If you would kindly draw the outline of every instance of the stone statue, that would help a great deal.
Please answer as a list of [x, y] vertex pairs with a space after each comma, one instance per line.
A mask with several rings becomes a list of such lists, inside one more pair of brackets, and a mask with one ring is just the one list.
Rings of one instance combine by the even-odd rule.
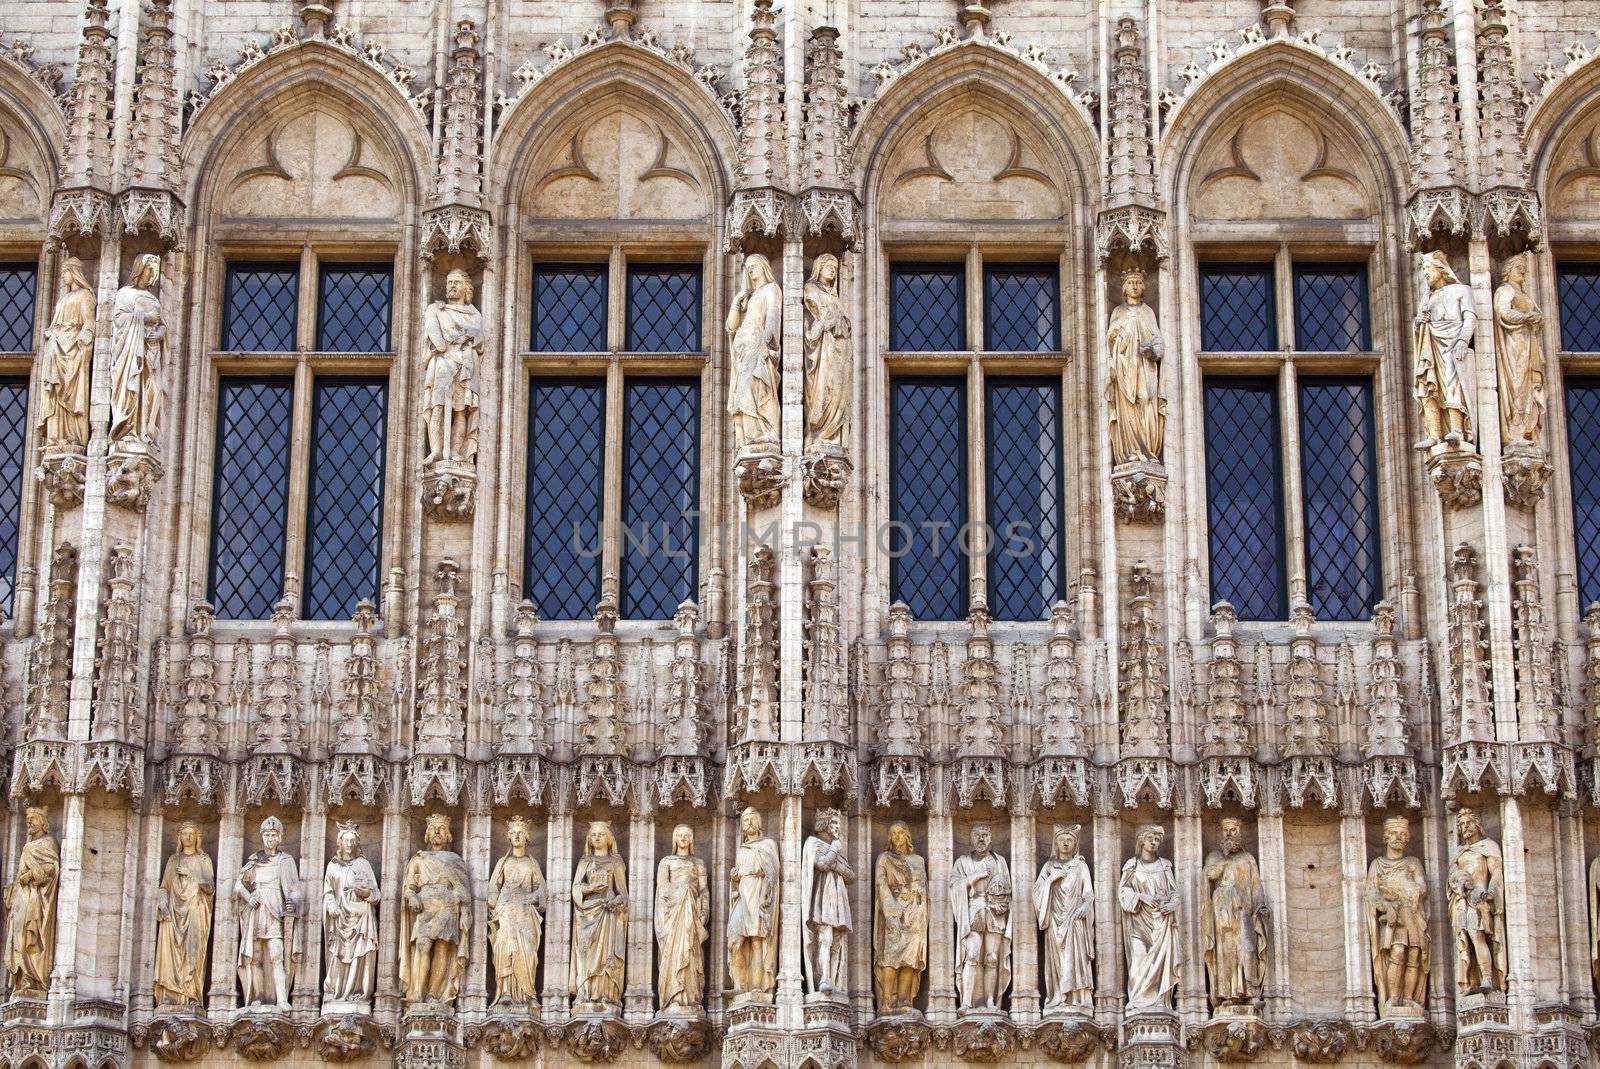
[[1119, 883], [1118, 904], [1124, 915], [1127, 968], [1128, 1011], [1147, 1010], [1170, 1010], [1181, 958], [1177, 914], [1179, 898], [1172, 862], [1157, 855], [1166, 835], [1162, 827], [1152, 824], [1139, 827], [1135, 840], [1136, 856], [1125, 861]]
[[1459, 995], [1505, 990], [1506, 970], [1506, 944], [1501, 850], [1497, 843], [1485, 837], [1478, 815], [1472, 808], [1462, 808], [1457, 815], [1458, 849], [1451, 863], [1448, 879], [1448, 908], [1456, 945], [1457, 959], [1456, 975]]
[[212, 859], [203, 851], [199, 826], [187, 821], [178, 830], [177, 847], [165, 866], [157, 897], [157, 927], [153, 985], [156, 1006], [202, 1008], [207, 978], [206, 969], [215, 894], [215, 872]]
[[264, 1005], [288, 1011], [294, 962], [301, 958], [294, 935], [302, 903], [297, 862], [280, 849], [284, 828], [278, 817], [267, 817], [260, 826], [263, 849], [248, 856], [233, 888], [241, 922], [237, 969], [244, 1006]]
[[783, 297], [767, 256], [753, 252], [744, 259], [739, 286], [725, 324], [730, 339], [731, 379], [728, 409], [733, 423], [736, 452], [756, 447], [769, 452], [779, 448], [781, 416], [781, 325]]
[[115, 293], [112, 317], [113, 323], [110, 442], [116, 450], [145, 452], [155, 445], [160, 426], [163, 395], [161, 377], [165, 361], [167, 339], [161, 308], [154, 291], [160, 279], [161, 261], [156, 254], [142, 254], [135, 259], [130, 280]]
[[507, 824], [508, 852], [496, 862], [490, 876], [488, 891], [488, 937], [495, 977], [495, 1004], [532, 1005], [538, 998], [536, 978], [542, 941], [543, 915], [546, 905], [546, 883], [538, 860], [528, 854], [530, 826], [523, 816], [513, 816]]
[[873, 961], [878, 1015], [912, 1012], [927, 960], [928, 930], [928, 882], [925, 859], [916, 854], [908, 825], [896, 821], [888, 831], [888, 850], [878, 855], [874, 881], [875, 903], [873, 941]]
[[1508, 260], [1504, 266], [1501, 285], [1496, 289], [1493, 301], [1501, 428], [1504, 448], [1522, 443], [1540, 444], [1547, 405], [1541, 335], [1544, 319], [1542, 311], [1527, 293], [1528, 253], [1521, 253]]
[[1590, 933], [1590, 959], [1591, 973], [1597, 985], [1600, 986], [1600, 855], [1589, 866], [1588, 876]]
[[1427, 886], [1422, 862], [1404, 854], [1410, 838], [1408, 818], [1397, 816], [1384, 821], [1385, 855], [1371, 861], [1367, 878], [1368, 934], [1380, 1016], [1421, 1016], [1427, 987], [1430, 957], [1427, 923]]
[[627, 933], [628, 888], [625, 863], [618, 854], [615, 837], [608, 822], [596, 821], [589, 826], [583, 855], [574, 874], [572, 889], [573, 921], [573, 944], [570, 977], [576, 1012], [620, 1012], [625, 976]]
[[45, 994], [48, 990], [55, 952], [56, 906], [60, 873], [59, 846], [50, 834], [46, 809], [31, 806], [26, 811], [28, 841], [20, 851], [14, 878], [3, 894], [6, 919], [5, 961], [10, 989], [13, 995], [28, 993]]
[[803, 301], [806, 317], [804, 341], [805, 357], [805, 404], [807, 449], [831, 448], [842, 452], [852, 394], [851, 324], [839, 291], [840, 266], [838, 256], [823, 253], [814, 260], [811, 276], [804, 286]]
[[842, 831], [842, 816], [837, 810], [825, 808], [816, 813], [813, 832], [803, 843], [801, 873], [801, 905], [805, 971], [811, 992], [832, 995], [847, 991], [846, 969], [849, 934], [853, 927], [848, 886], [854, 882], [854, 872], [847, 860]]
[[762, 817], [754, 808], [748, 807], [740, 815], [739, 825], [741, 840], [737, 847], [731, 874], [731, 898], [727, 933], [730, 977], [736, 996], [746, 995], [761, 1002], [770, 1000], [774, 987], [779, 933], [779, 892], [781, 873], [779, 850], [775, 839], [762, 836]]
[[430, 303], [425, 312], [424, 336], [426, 348], [424, 383], [425, 422], [427, 451], [423, 466], [469, 467], [474, 464], [478, 448], [479, 397], [477, 390], [478, 368], [483, 355], [485, 332], [481, 312], [472, 304], [473, 289], [469, 274], [457, 268], [446, 276], [446, 300]]
[[1214, 1011], [1222, 1014], [1254, 1013], [1261, 1002], [1267, 963], [1270, 913], [1256, 859], [1242, 847], [1242, 822], [1234, 816], [1222, 819], [1220, 848], [1209, 853], [1204, 864], [1207, 898], [1201, 907], [1202, 940]]
[[672, 833], [672, 853], [659, 861], [655, 889], [654, 921], [659, 964], [658, 998], [661, 1012], [699, 1014], [703, 1003], [705, 980], [704, 947], [709, 932], [710, 904], [708, 877], [705, 863], [693, 855], [694, 833], [688, 825], [678, 824]]
[[1090, 868], [1079, 852], [1080, 825], [1062, 825], [1055, 829], [1052, 855], [1044, 862], [1034, 884], [1033, 899], [1038, 926], [1044, 933], [1045, 1010], [1068, 1010], [1092, 1012], [1094, 981], [1094, 894]]
[[1147, 278], [1142, 270], [1130, 267], [1121, 277], [1124, 302], [1111, 311], [1106, 334], [1107, 385], [1106, 392], [1113, 465], [1161, 461], [1166, 419], [1166, 402], [1159, 394], [1159, 373], [1163, 344], [1154, 310], [1143, 302]]
[[472, 906], [470, 874], [463, 857], [449, 849], [452, 834], [448, 817], [440, 812], [428, 815], [424, 834], [425, 848], [416, 852], [408, 863], [402, 883], [403, 906], [400, 921], [400, 983], [408, 1003], [449, 1005], [459, 993], [468, 957]]
[[325, 975], [323, 985], [323, 1013], [368, 1013], [375, 986], [379, 931], [375, 908], [381, 892], [371, 863], [363, 856], [358, 823], [352, 821], [338, 823], [335, 856], [327, 863], [323, 888], [323, 927], [325, 950]]
[[90, 376], [95, 339], [97, 303], [95, 293], [86, 280], [81, 262], [75, 257], [67, 257], [62, 264], [63, 293], [53, 311], [51, 322], [46, 329], [38, 363], [38, 377], [43, 396], [39, 408], [38, 424], [46, 449], [82, 453], [89, 439], [88, 413]]
[[972, 1010], [999, 1010], [1011, 979], [1011, 947], [1014, 927], [1010, 910], [1011, 878], [1005, 857], [992, 852], [992, 830], [988, 824], [973, 825], [970, 838], [971, 852], [954, 861], [950, 878], [950, 904], [955, 927], [956, 955], [956, 978], [962, 1008]]
[[1424, 435], [1414, 444], [1416, 449], [1430, 449], [1440, 445], [1459, 448], [1473, 442], [1473, 426], [1469, 402], [1467, 357], [1476, 321], [1470, 288], [1458, 280], [1444, 254], [1436, 251], [1423, 255], [1422, 267], [1429, 291], [1416, 315], [1413, 334], [1414, 364], [1414, 395], [1420, 407]]

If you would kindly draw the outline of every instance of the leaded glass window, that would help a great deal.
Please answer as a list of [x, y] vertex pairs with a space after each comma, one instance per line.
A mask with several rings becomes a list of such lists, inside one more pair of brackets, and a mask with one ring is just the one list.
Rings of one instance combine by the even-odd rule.
[[1307, 352], [1362, 352], [1370, 349], [1370, 335], [1367, 273], [1364, 265], [1309, 265], [1295, 264], [1294, 283], [1296, 326], [1296, 349]]
[[26, 447], [28, 424], [28, 383], [21, 379], [0, 380], [0, 608], [12, 612], [20, 537], [21, 503], [28, 476]]
[[582, 620], [592, 616], [601, 594], [601, 530], [604, 503], [605, 413], [606, 386], [603, 379], [567, 380], [532, 380], [529, 409], [527, 505], [524, 590], [545, 620]]
[[299, 268], [297, 264], [239, 263], [228, 265], [226, 285], [222, 349], [228, 351], [292, 351], [296, 349]]
[[1563, 351], [1589, 353], [1600, 352], [1600, 264], [1561, 265], [1558, 272], [1562, 344]]
[[926, 620], [962, 619], [968, 612], [969, 571], [962, 541], [967, 520], [966, 495], [966, 390], [964, 380], [908, 378], [891, 382], [891, 527], [887, 539], [891, 565], [891, 598], [907, 603], [914, 618]]
[[1577, 381], [1569, 380], [1566, 391], [1568, 432], [1574, 518], [1574, 528], [1580, 604], [1585, 607], [1600, 600], [1600, 380]]
[[0, 264], [0, 352], [32, 352], [36, 298], [36, 281], [37, 269], [34, 264]]
[[1059, 350], [1058, 277], [1055, 267], [1025, 266], [987, 266], [985, 270], [985, 350], [993, 352], [1046, 352]]
[[389, 352], [392, 297], [392, 266], [387, 264], [328, 265], [322, 266], [319, 285], [317, 349], [322, 352]]
[[1302, 379], [1299, 383], [1299, 423], [1308, 599], [1316, 619], [1342, 621], [1367, 619], [1381, 594], [1375, 449], [1370, 381], [1364, 380], [1332, 380]]
[[1286, 618], [1282, 485], [1277, 386], [1274, 381], [1220, 379], [1205, 383], [1204, 407], [1211, 585], [1211, 601], [1229, 601], [1243, 620], [1276, 620]]
[[579, 265], [539, 265], [534, 270], [533, 301], [532, 350], [542, 352], [602, 352], [607, 350], [607, 266], [603, 264]]
[[990, 610], [999, 620], [1034, 620], [1047, 618], [1052, 605], [1065, 595], [1062, 540], [1061, 402], [1059, 382], [990, 378], [987, 383], [987, 522], [993, 534], [988, 557], [988, 585]]
[[378, 601], [388, 383], [381, 379], [318, 379], [314, 391], [309, 506], [305, 563], [305, 618], [316, 620], [348, 620], [361, 600]]
[[699, 424], [700, 390], [698, 381], [634, 378], [626, 381], [624, 414], [621, 615], [627, 619], [671, 619], [681, 602], [696, 596], [698, 564]]
[[283, 590], [293, 391], [291, 379], [240, 380], [222, 379], [219, 394], [214, 477], [211, 564], [208, 599], [221, 619], [268, 619]]
[[1212, 352], [1269, 351], [1278, 349], [1272, 265], [1205, 264], [1200, 269], [1200, 314], [1203, 351]]
[[891, 293], [890, 348], [897, 351], [961, 351], [967, 349], [964, 270], [963, 265], [919, 264], [895, 264], [891, 270]]
[[698, 265], [650, 265], [630, 264], [628, 270], [627, 345], [630, 352], [666, 352], [681, 353], [698, 352], [701, 348], [701, 273]]

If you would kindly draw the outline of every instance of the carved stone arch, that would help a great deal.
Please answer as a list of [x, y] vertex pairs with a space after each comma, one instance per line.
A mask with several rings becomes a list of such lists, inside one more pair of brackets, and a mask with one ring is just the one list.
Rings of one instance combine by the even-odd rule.
[[1532, 182], [1552, 223], [1567, 221], [1600, 221], [1600, 62], [1593, 61], [1557, 82], [1546, 96], [1538, 101], [1528, 115], [1525, 137]]
[[0, 228], [8, 224], [38, 224], [47, 218], [60, 163], [56, 148], [66, 141], [66, 129], [58, 105], [29, 73], [10, 60], [0, 61]]

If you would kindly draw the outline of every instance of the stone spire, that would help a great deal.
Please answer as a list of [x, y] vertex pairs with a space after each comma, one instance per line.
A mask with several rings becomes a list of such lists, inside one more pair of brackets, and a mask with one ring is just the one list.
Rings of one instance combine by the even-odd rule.
[[734, 721], [735, 743], [777, 741], [779, 712], [777, 668], [778, 630], [774, 555], [770, 546], [762, 545], [755, 549], [748, 562], [745, 616], [741, 637], [738, 700]]
[[777, 42], [773, 0], [754, 0], [748, 42], [743, 59], [744, 86], [740, 98], [739, 142], [736, 166], [736, 193], [728, 211], [729, 247], [738, 249], [746, 232], [755, 231], [771, 238], [782, 231], [787, 210], [787, 197], [782, 188], [786, 179], [786, 122], [783, 98], [784, 71], [782, 54]]
[[1455, 71], [1442, 0], [1424, 0], [1414, 88], [1409, 97], [1412, 141], [1412, 184], [1415, 189], [1409, 207], [1409, 242], [1413, 247], [1424, 243], [1437, 231], [1464, 234], [1468, 224], [1465, 196], [1461, 186], [1462, 143]]
[[1525, 167], [1521, 149], [1525, 94], [1518, 79], [1514, 54], [1508, 41], [1507, 15], [1504, 0], [1487, 0], [1478, 12], [1477, 29], [1480, 135], [1479, 167], [1485, 188], [1504, 185], [1521, 186], [1525, 183]]
[[805, 741], [847, 742], [849, 734], [849, 711], [844, 647], [841, 641], [835, 564], [828, 546], [815, 546], [811, 548], [805, 640]]
[[253, 755], [270, 754], [287, 754], [299, 756], [301, 733], [300, 713], [303, 703], [297, 644], [291, 631], [295, 605], [285, 597], [275, 605], [272, 617], [274, 628], [263, 673], [264, 677], [257, 689], [251, 720], [250, 746]]
[[801, 187], [800, 209], [808, 233], [816, 236], [834, 227], [848, 246], [855, 246], [859, 239], [857, 224], [858, 205], [847, 174], [849, 132], [848, 85], [842, 52], [838, 45], [839, 30], [831, 25], [814, 28], [806, 52], [803, 174], [799, 183]]
[[673, 617], [677, 630], [674, 642], [674, 655], [669, 667], [668, 698], [662, 731], [661, 751], [664, 756], [694, 757], [703, 755], [705, 733], [702, 726], [707, 711], [703, 698], [704, 687], [700, 640], [697, 633], [699, 610], [694, 600], [684, 600]]
[[539, 620], [534, 604], [524, 599], [516, 610], [513, 622], [512, 653], [508, 669], [509, 675], [499, 696], [497, 753], [529, 754], [542, 750], [545, 742], [545, 704], [538, 657], [539, 644], [534, 632]]
[[1463, 542], [1455, 548], [1451, 562], [1451, 597], [1448, 609], [1448, 674], [1445, 687], [1446, 708], [1442, 717], [1446, 741], [1450, 743], [1495, 741], [1486, 658], [1487, 641], [1484, 636], [1483, 603], [1478, 597], [1479, 585], [1476, 580], [1477, 552]]
[[1040, 757], [1088, 757], [1083, 721], [1083, 712], [1078, 669], [1076, 644], [1071, 635], [1073, 616], [1071, 606], [1063, 600], [1052, 605], [1050, 622], [1052, 630], [1048, 645], [1043, 701], [1040, 711], [1042, 724]]
[[974, 594], [967, 622], [970, 630], [961, 670], [962, 680], [958, 687], [958, 747], [960, 757], [995, 757], [1005, 755], [1005, 731], [1000, 697], [999, 670], [994, 658], [994, 644], [988, 633], [991, 620], [984, 595]]
[[120, 210], [125, 228], [130, 234], [148, 228], [168, 242], [175, 241], [182, 222], [180, 205], [176, 199], [176, 164], [178, 157], [180, 101], [176, 87], [175, 53], [172, 41], [172, 0], [152, 0], [143, 22], [143, 34], [139, 50], [138, 79], [131, 119], [131, 140]]
[[1123, 630], [1118, 683], [1122, 757], [1166, 757], [1169, 751], [1167, 689], [1164, 666], [1165, 651], [1160, 638], [1160, 628], [1155, 616], [1155, 603], [1151, 591], [1151, 574], [1148, 566], [1142, 559], [1133, 565], [1130, 580], [1131, 594], [1129, 618]]
[[461, 599], [457, 591], [460, 577], [458, 564], [452, 558], [439, 561], [435, 574], [436, 591], [432, 610], [426, 625], [417, 690], [416, 742], [418, 754], [460, 754], [463, 744], [467, 691], [466, 649], [459, 612]]
[[1399, 757], [1411, 755], [1411, 744], [1403, 666], [1398, 654], [1398, 644], [1394, 636], [1395, 620], [1393, 606], [1385, 600], [1374, 608], [1370, 658], [1368, 670], [1369, 682], [1365, 735], [1365, 752], [1367, 757]]
[[881, 717], [877, 723], [877, 755], [927, 757], [927, 747], [922, 714], [923, 705], [919, 700], [915, 666], [908, 634], [911, 621], [910, 609], [902, 600], [890, 605], [888, 616], [889, 634], [886, 643], [885, 681]]
[[49, 575], [49, 591], [43, 616], [30, 657], [27, 690], [27, 741], [65, 738], [69, 714], [79, 553], [71, 543], [62, 542], [54, 550]]
[[1540, 599], [1536, 558], [1532, 546], [1520, 544], [1513, 550], [1513, 612], [1515, 675], [1520, 742], [1534, 743], [1558, 741], [1559, 716], [1562, 705], [1556, 690], [1552, 639]]
[[175, 687], [175, 720], [171, 741], [172, 753], [214, 756], [216, 748], [216, 726], [220, 721], [221, 704], [218, 695], [219, 684], [214, 641], [211, 635], [214, 614], [211, 604], [200, 602], [191, 611], [187, 652], [183, 662], [183, 677]]
[[589, 676], [579, 722], [578, 752], [587, 756], [620, 756], [625, 754], [627, 719], [627, 711], [622, 691], [620, 648], [614, 631], [618, 615], [618, 600], [615, 576], [607, 575], [604, 580], [602, 596], [593, 618], [598, 630], [592, 642], [588, 670]]
[[1118, 19], [1109, 95], [1106, 206], [1151, 205], [1155, 202], [1154, 164], [1149, 122], [1148, 88], [1137, 22], [1131, 16]]
[[67, 94], [67, 139], [61, 167], [61, 187], [57, 191], [50, 218], [50, 233], [57, 240], [73, 233], [86, 235], [100, 232], [109, 218], [108, 192], [112, 182], [110, 158], [113, 93], [113, 59], [107, 0], [88, 0], [72, 85]]
[[1247, 697], [1243, 665], [1238, 656], [1238, 642], [1232, 632], [1238, 618], [1232, 604], [1224, 600], [1217, 603], [1212, 612], [1213, 636], [1211, 642], [1206, 697], [1201, 724], [1201, 755], [1208, 758], [1247, 757], [1252, 753], [1250, 731], [1250, 707]]
[[124, 740], [141, 727], [138, 675], [138, 644], [133, 551], [132, 546], [120, 543], [112, 546], [106, 563], [109, 592], [103, 607], [99, 641], [94, 710], [94, 737]]
[[1285, 693], [1285, 755], [1293, 757], [1320, 757], [1332, 754], [1332, 740], [1326, 691], [1318, 655], [1318, 643], [1311, 633], [1313, 618], [1309, 604], [1300, 599], [1290, 612], [1295, 634], [1291, 641]]
[[385, 692], [379, 676], [379, 665], [376, 655], [376, 640], [371, 631], [377, 619], [375, 606], [363, 598], [351, 619], [357, 629], [350, 639], [350, 651], [344, 666], [343, 692], [336, 724], [337, 734], [335, 751], [345, 753], [369, 753], [377, 746], [379, 718], [385, 705]]
[[479, 46], [481, 38], [472, 19], [462, 18], [455, 25], [443, 94], [443, 118], [437, 149], [434, 197], [424, 219], [422, 250], [426, 258], [442, 251], [472, 253], [486, 260], [490, 254], [490, 219], [483, 207], [484, 132], [483, 121], [484, 64]]

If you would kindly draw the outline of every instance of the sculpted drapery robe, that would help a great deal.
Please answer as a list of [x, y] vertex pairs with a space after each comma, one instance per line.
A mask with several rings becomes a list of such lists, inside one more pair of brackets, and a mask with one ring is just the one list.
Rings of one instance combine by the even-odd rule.
[[173, 854], [165, 867], [160, 886], [164, 915], [159, 916], [153, 986], [157, 1005], [203, 1005], [206, 982], [205, 967], [212, 922], [212, 907], [215, 894], [215, 873], [211, 858], [202, 852], [188, 854], [180, 851]]
[[[1445, 411], [1457, 411], [1465, 417], [1465, 440], [1472, 441], [1473, 433], [1467, 386], [1464, 376], [1465, 345], [1470, 345], [1476, 317], [1469, 286], [1458, 282], [1450, 282], [1431, 292], [1424, 300], [1425, 320], [1414, 323], [1413, 346], [1415, 356], [1414, 395], [1425, 411], [1435, 410], [1442, 421]], [[1466, 344], [1456, 349], [1456, 358], [1449, 354], [1458, 341]]]
[[1180, 960], [1176, 909], [1163, 913], [1158, 905], [1176, 903], [1177, 891], [1173, 867], [1170, 861], [1159, 857], [1148, 861], [1135, 856], [1125, 863], [1119, 884], [1119, 904], [1123, 912], [1126, 940], [1128, 1008], [1170, 1008], [1170, 996], [1177, 983]]
[[809, 448], [818, 444], [843, 445], [844, 426], [851, 397], [850, 323], [836, 288], [825, 284], [814, 276], [803, 288], [803, 303], [807, 318], [805, 337], [805, 410]]
[[[1502, 863], [1500, 845], [1492, 840], [1482, 838], [1461, 848], [1452, 860], [1447, 887], [1447, 902], [1452, 928], [1456, 935], [1458, 953], [1465, 954], [1471, 946], [1471, 933], [1483, 933], [1488, 939], [1492, 950], [1493, 962], [1476, 962], [1480, 972], [1492, 967], [1494, 976], [1482, 976], [1485, 986], [1501, 987], [1507, 975], [1507, 953], [1503, 895], [1498, 876], [1487, 875], [1500, 872]], [[1473, 893], [1479, 890], [1485, 892], [1483, 901], [1473, 901]], [[1458, 968], [1458, 982], [1465, 980]]]
[[1117, 306], [1111, 314], [1106, 334], [1108, 367], [1107, 398], [1113, 464], [1161, 459], [1166, 419], [1166, 401], [1159, 396], [1159, 365], [1161, 354], [1161, 335], [1154, 311], [1149, 305], [1124, 303]]
[[1039, 927], [1044, 933], [1044, 971], [1046, 986], [1046, 1008], [1073, 1006], [1092, 1007], [1094, 942], [1093, 925], [1093, 889], [1089, 866], [1081, 855], [1067, 859], [1051, 858], [1044, 863], [1034, 885], [1033, 901]]
[[1496, 289], [1493, 300], [1496, 354], [1499, 374], [1498, 390], [1503, 444], [1539, 443], [1547, 404], [1543, 356], [1540, 335], [1541, 312], [1520, 286], [1507, 282]]
[[[966, 985], [966, 963], [972, 956], [981, 952], [981, 937], [985, 932], [1003, 936], [995, 984], [996, 1001], [1009, 987], [1011, 976], [1011, 946], [1013, 939], [1013, 911], [1007, 909], [1003, 922], [994, 918], [985, 901], [985, 894], [989, 886], [999, 880], [1011, 885], [1009, 867], [1004, 857], [992, 852], [982, 857], [970, 854], [958, 858], [952, 867], [950, 879], [950, 902], [956, 933], [956, 973], [958, 985]], [[962, 1005], [971, 1005], [973, 992], [962, 991]]]
[[328, 862], [324, 883], [323, 911], [327, 966], [324, 982], [324, 996], [327, 1001], [365, 1003], [373, 995], [378, 941], [378, 927], [373, 900], [363, 897], [363, 893], [376, 893], [379, 887], [370, 863], [363, 855], [345, 860], [335, 857]]
[[760, 838], [750, 842], [741, 842], [737, 849], [732, 873], [733, 893], [728, 922], [727, 937], [730, 948], [743, 941], [753, 941], [758, 944], [750, 957], [757, 974], [749, 978], [749, 990], [770, 992], [774, 986], [778, 938], [778, 898], [781, 867], [777, 842], [770, 838]]
[[161, 325], [161, 308], [154, 293], [130, 283], [116, 291], [113, 307], [113, 326], [110, 441], [114, 443], [131, 438], [153, 443], [160, 426], [162, 394], [159, 379], [164, 360], [165, 337], [149, 337], [149, 330]]
[[[830, 842], [814, 835], [806, 839], [802, 851], [801, 888], [802, 930], [806, 953], [806, 971], [813, 990], [822, 990], [825, 984], [843, 981], [843, 977], [827, 975], [830, 967], [844, 960], [844, 945], [853, 926], [848, 882], [833, 866], [840, 865], [846, 869], [843, 844], [837, 840]], [[837, 962], [816, 961], [821, 948], [813, 932], [822, 928], [833, 928]]]
[[[625, 863], [616, 855], [586, 854], [579, 863], [573, 882], [572, 899], [574, 914], [573, 956], [570, 974], [574, 1003], [620, 1004], [624, 985], [627, 935], [627, 881]], [[619, 895], [621, 899], [620, 907], [615, 900]]]
[[[1420, 1001], [1426, 990], [1426, 977], [1430, 967], [1430, 951], [1427, 929], [1427, 890], [1422, 864], [1417, 858], [1409, 856], [1394, 858], [1379, 856], [1370, 863], [1367, 881], [1368, 911], [1368, 931], [1380, 1012], [1392, 1001]], [[1420, 955], [1421, 991], [1390, 991], [1386, 966], [1392, 948], [1407, 954], [1414, 950]]]
[[736, 447], [740, 449], [757, 442], [777, 444], [781, 411], [779, 354], [781, 349], [782, 292], [780, 286], [769, 277], [746, 296], [740, 295], [746, 304], [741, 311], [737, 299], [730, 311], [727, 326], [731, 339], [732, 371], [728, 409], [733, 421]]
[[[401, 913], [399, 971], [401, 985], [410, 1001], [452, 1001], [459, 992], [467, 961], [472, 909], [469, 871], [460, 855], [446, 849], [425, 849], [416, 853], [408, 864], [402, 891], [414, 893], [420, 901], [420, 908], [414, 910], [408, 903]], [[411, 949], [420, 944], [442, 942], [454, 947], [454, 959], [445, 977], [413, 976]]]
[[88, 394], [95, 335], [96, 299], [77, 268], [67, 274], [68, 289], [55, 307], [39, 357], [39, 380], [44, 395], [40, 407], [39, 424], [47, 444], [82, 446], [88, 443]]
[[[424, 405], [428, 408], [440, 407], [459, 414], [456, 418], [466, 420], [463, 452], [453, 460], [468, 464], [475, 459], [478, 447], [479, 396], [476, 389], [479, 361], [484, 345], [484, 327], [481, 311], [469, 302], [456, 303], [440, 301], [430, 304], [425, 311], [424, 333], [427, 356], [424, 385]], [[441, 448], [454, 446], [448, 441], [440, 444]]]
[[1266, 899], [1255, 857], [1241, 850], [1228, 855], [1214, 850], [1206, 859], [1204, 872], [1209, 894], [1201, 910], [1202, 938], [1214, 1005], [1260, 999], [1265, 974], [1269, 933], [1265, 911]]
[[5, 892], [6, 920], [6, 968], [12, 992], [48, 990], [55, 950], [56, 908], [60, 867], [59, 851], [55, 840], [47, 834], [31, 839], [24, 845], [18, 858], [16, 876]]
[[532, 857], [507, 854], [497, 861], [490, 877], [490, 907], [488, 930], [496, 987], [495, 1002], [533, 1003], [538, 999], [536, 975], [542, 940], [542, 913], [546, 897], [545, 881], [538, 862]]
[[709, 892], [706, 865], [697, 858], [674, 855], [663, 858], [658, 865], [654, 914], [660, 977], [658, 994], [662, 1010], [679, 1009], [698, 1011], [703, 1002], [704, 990], [703, 946], [708, 936]]
[[[240, 933], [238, 971], [244, 1003], [287, 1001], [288, 993], [268, 990], [273, 982], [268, 946], [273, 941], [281, 941], [284, 964], [292, 983], [292, 924], [285, 926], [285, 917], [292, 912], [299, 895], [299, 876], [295, 860], [281, 850], [271, 855], [264, 851], [253, 854], [247, 859], [238, 879], [237, 895], [240, 907]], [[255, 898], [254, 906], [247, 903], [246, 891]]]
[[922, 969], [926, 966], [928, 917], [926, 864], [923, 858], [914, 854], [900, 855], [891, 850], [879, 855], [875, 871], [874, 964], [878, 969]]

